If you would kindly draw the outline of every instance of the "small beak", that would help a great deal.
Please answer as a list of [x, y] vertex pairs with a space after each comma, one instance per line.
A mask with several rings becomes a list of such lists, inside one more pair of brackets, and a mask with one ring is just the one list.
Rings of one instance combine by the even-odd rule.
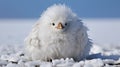
[[63, 23], [59, 23], [56, 28], [59, 29], [63, 29], [65, 27], [61, 24]]

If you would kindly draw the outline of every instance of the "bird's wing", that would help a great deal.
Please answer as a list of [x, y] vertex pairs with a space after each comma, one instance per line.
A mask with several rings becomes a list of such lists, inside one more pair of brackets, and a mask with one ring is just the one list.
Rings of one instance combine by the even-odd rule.
[[86, 28], [83, 24], [82, 26], [77, 32], [77, 41], [79, 44], [81, 48], [82, 53], [83, 51], [83, 56], [87, 56], [87, 55], [90, 50], [91, 45], [92, 43], [91, 44], [89, 37], [88, 39], [87, 29], [88, 31], [87, 26]]
[[77, 35], [77, 39], [80, 44], [82, 44], [86, 45], [86, 43], [87, 43], [89, 39], [88, 38], [87, 32], [88, 28], [85, 26], [84, 25], [81, 20], [77, 20], [77, 28], [78, 26]]
[[38, 33], [39, 31], [39, 27], [40, 23], [36, 23], [33, 27], [33, 28], [29, 35], [26, 37], [25, 42], [26, 45], [37, 47], [40, 47], [40, 41]]

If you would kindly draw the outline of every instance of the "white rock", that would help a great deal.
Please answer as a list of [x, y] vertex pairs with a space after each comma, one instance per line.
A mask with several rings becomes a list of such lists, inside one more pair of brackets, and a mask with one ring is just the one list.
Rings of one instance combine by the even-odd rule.
[[8, 62], [3, 60], [1, 61], [0, 62], [0, 66], [5, 65], [9, 64], [8, 63]]
[[9, 61], [16, 62], [18, 62], [20, 59], [20, 57], [15, 55], [10, 55], [9, 57]]
[[115, 60], [110, 59], [106, 59], [102, 61], [106, 64], [113, 63], [114, 65], [115, 61]]
[[38, 66], [41, 65], [41, 61], [29, 61], [24, 64], [28, 67], [35, 67], [37, 64]]
[[20, 67], [16, 64], [14, 64], [10, 63], [5, 67]]
[[0, 59], [3, 60], [9, 60], [9, 56], [7, 55], [1, 55], [1, 58]]
[[102, 67], [104, 64], [102, 60], [100, 59], [94, 59], [90, 60], [86, 60], [84, 66], [85, 67]]
[[75, 67], [83, 67], [80, 63], [76, 63], [72, 66]]
[[45, 63], [41, 63], [40, 67], [53, 67], [52, 63], [48, 62], [43, 62]]

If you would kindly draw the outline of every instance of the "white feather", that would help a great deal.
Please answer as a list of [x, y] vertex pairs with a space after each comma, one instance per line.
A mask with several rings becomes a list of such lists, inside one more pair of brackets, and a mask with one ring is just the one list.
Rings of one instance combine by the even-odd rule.
[[[74, 60], [78, 61], [85, 58], [89, 53], [91, 45], [91, 41], [90, 43], [87, 33], [87, 29], [80, 20], [78, 16], [74, 13], [72, 12], [70, 8], [69, 8], [64, 5], [60, 5], [60, 4], [58, 5], [54, 5], [50, 7], [44, 12], [43, 13], [38, 21], [33, 28], [32, 31], [25, 40], [26, 46], [26, 53], [28, 57], [32, 60], [41, 60], [45, 61], [53, 59], [66, 58], [74, 58]], [[65, 29], [57, 29], [55, 28], [56, 26], [60, 21], [65, 27]], [[51, 23], [55, 23], [55, 26], [52, 26]], [[66, 26], [63, 24], [68, 23], [68, 25]]]

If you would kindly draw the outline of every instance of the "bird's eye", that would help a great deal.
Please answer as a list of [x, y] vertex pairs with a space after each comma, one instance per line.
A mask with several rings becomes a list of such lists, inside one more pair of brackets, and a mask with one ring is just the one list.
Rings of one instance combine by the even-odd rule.
[[53, 26], [55, 26], [55, 23], [52, 23]]
[[68, 25], [66, 22], [65, 25]]

